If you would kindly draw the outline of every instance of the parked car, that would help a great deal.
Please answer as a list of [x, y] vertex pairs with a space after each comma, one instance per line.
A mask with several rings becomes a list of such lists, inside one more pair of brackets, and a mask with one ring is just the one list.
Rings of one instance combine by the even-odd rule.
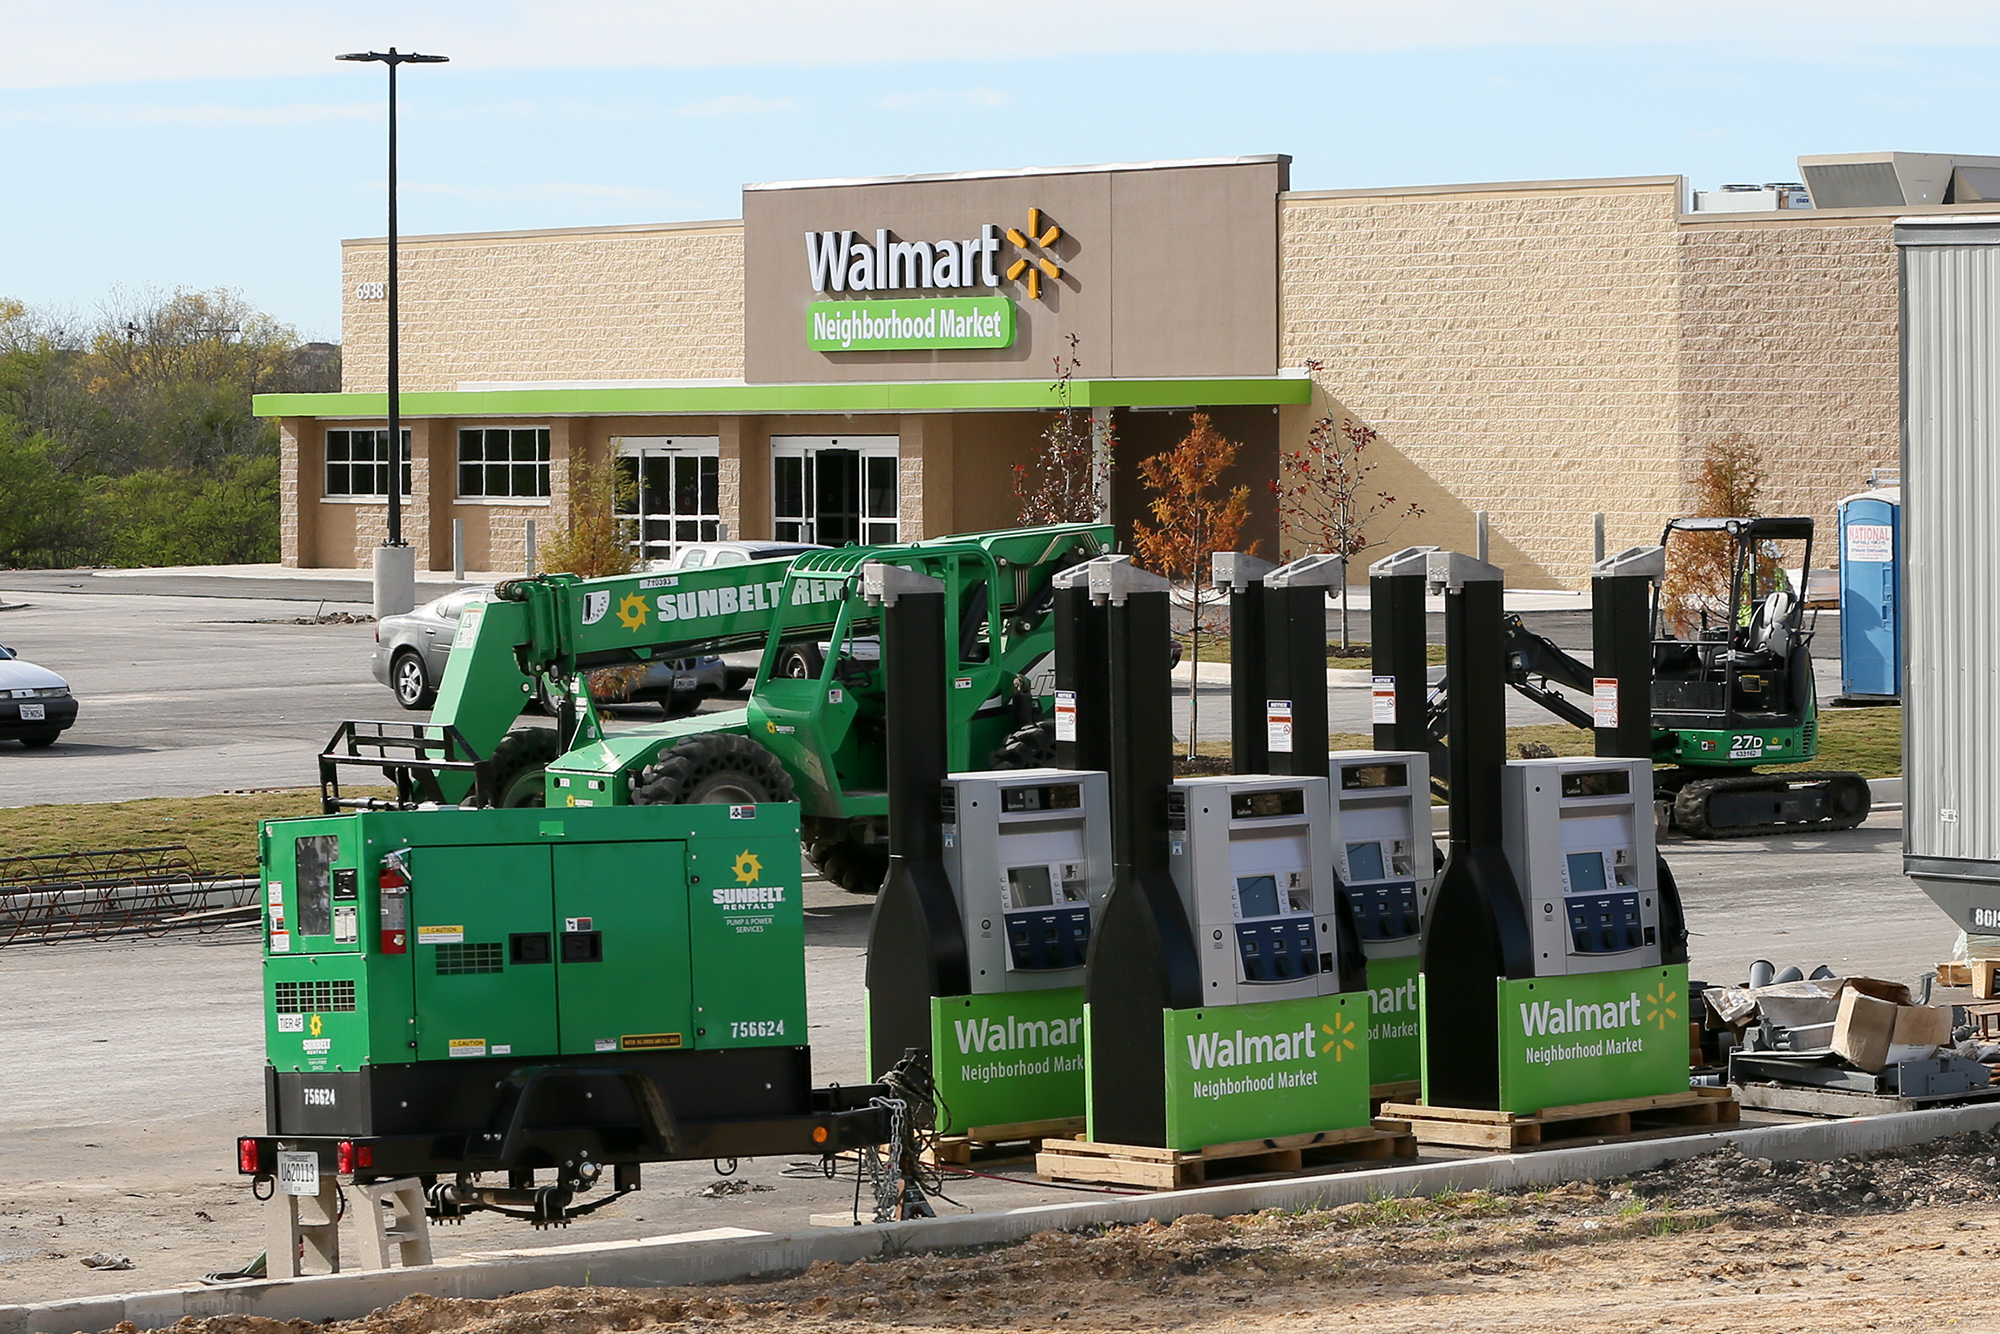
[[[382, 618], [376, 625], [376, 648], [370, 669], [377, 680], [390, 687], [401, 707], [411, 710], [429, 709], [435, 700], [458, 624], [465, 608], [494, 598], [492, 585], [475, 585], [453, 591], [406, 613]], [[603, 703], [656, 702], [669, 714], [690, 711], [706, 696], [723, 693], [728, 687], [728, 672], [719, 657], [706, 657], [649, 663], [642, 678], [618, 699], [599, 698]], [[546, 700], [535, 701], [546, 709]]]
[[790, 542], [731, 540], [719, 540], [685, 544], [670, 558], [646, 562], [646, 569], [651, 572], [698, 568], [793, 556], [809, 551], [827, 549], [824, 545]]
[[495, 589], [490, 585], [475, 585], [453, 591], [405, 613], [381, 618], [376, 627], [376, 650], [370, 667], [377, 680], [390, 687], [400, 705], [407, 710], [429, 709], [435, 701], [436, 689], [441, 680], [459, 619], [466, 607], [493, 599]]
[[79, 706], [64, 678], [47, 669], [20, 659], [12, 649], [0, 644], [0, 740], [13, 739], [32, 749], [53, 745], [62, 731], [74, 724]]

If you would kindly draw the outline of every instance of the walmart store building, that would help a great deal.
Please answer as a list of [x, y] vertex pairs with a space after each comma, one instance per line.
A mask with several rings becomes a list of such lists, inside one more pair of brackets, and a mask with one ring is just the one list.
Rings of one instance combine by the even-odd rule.
[[[1117, 522], [1145, 512], [1132, 464], [1178, 439], [1201, 410], [1237, 443], [1264, 552], [1289, 547], [1267, 484], [1320, 417], [1349, 416], [1381, 432], [1369, 486], [1425, 509], [1385, 538], [1471, 549], [1475, 512], [1488, 512], [1493, 555], [1517, 586], [1577, 586], [1588, 568], [1591, 513], [1606, 512], [1611, 547], [1656, 539], [1663, 518], [1680, 510], [1703, 443], [1733, 433], [1764, 444], [1776, 508], [1820, 515], [1896, 456], [1896, 216], [1982, 208], [1965, 169], [1927, 197], [1897, 172], [1857, 175], [1852, 166], [1921, 154], [1802, 159], [1816, 208], [1781, 190], [1766, 208], [1696, 211], [1680, 176], [1293, 192], [1285, 156], [747, 186], [740, 220], [404, 238], [401, 249], [405, 528], [421, 569], [451, 568], [453, 520], [463, 520], [472, 569], [521, 569], [527, 525], [559, 527], [574, 461], [622, 459], [639, 475], [647, 556], [718, 533], [839, 543], [905, 540], [1014, 523], [1013, 466], [1029, 458], [1059, 405], [1054, 364], [1075, 348], [1067, 401], [1115, 431], [1121, 465], [1110, 501]], [[258, 411], [282, 421], [284, 562], [290, 566], [365, 566], [386, 530], [385, 242], [344, 245], [343, 393], [261, 396]]]

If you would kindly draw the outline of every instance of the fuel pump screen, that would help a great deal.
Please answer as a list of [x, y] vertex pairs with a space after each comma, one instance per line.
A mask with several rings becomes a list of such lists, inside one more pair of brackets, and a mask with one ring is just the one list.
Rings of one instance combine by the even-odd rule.
[[1569, 853], [1566, 857], [1569, 875], [1569, 893], [1574, 894], [1603, 893], [1607, 888], [1603, 857], [1599, 851]]
[[1009, 906], [1015, 909], [1050, 907], [1055, 900], [1050, 867], [1043, 864], [1008, 868]]
[[1240, 915], [1245, 918], [1277, 916], [1280, 912], [1276, 882], [1274, 875], [1239, 877], [1238, 886]]
[[1352, 842], [1347, 845], [1348, 861], [1351, 880], [1359, 882], [1377, 881], [1387, 878], [1383, 862], [1381, 843], [1374, 841]]

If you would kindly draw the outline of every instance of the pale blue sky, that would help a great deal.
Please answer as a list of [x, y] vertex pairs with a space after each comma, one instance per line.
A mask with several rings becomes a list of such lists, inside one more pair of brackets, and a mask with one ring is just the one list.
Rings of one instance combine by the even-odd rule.
[[383, 232], [383, 76], [379, 67], [334, 64], [336, 51], [395, 45], [450, 54], [453, 64], [404, 71], [401, 103], [405, 234], [737, 216], [743, 181], [1285, 152], [1298, 189], [1683, 172], [1694, 186], [1795, 179], [1798, 154], [1892, 149], [2000, 154], [1999, 6], [1698, 0], [1672, 4], [1445, 0], [1399, 5], [1283, 0], [1077, 0], [1064, 6], [762, 3], [694, 6], [633, 0], [400, 4], [363, 0], [311, 15], [266, 3], [0, 0], [0, 128], [8, 188], [0, 215], [0, 295], [87, 314], [114, 288], [231, 287], [310, 337], [338, 336], [338, 239]]

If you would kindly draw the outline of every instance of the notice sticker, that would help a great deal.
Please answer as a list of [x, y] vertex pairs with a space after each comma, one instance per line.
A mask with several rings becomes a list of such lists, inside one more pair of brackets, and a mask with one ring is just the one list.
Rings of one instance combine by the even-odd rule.
[[487, 1042], [483, 1039], [453, 1039], [448, 1041], [448, 1057], [484, 1057], [487, 1053]]
[[281, 882], [272, 881], [267, 884], [267, 903], [281, 910], [283, 901], [283, 886]]
[[277, 1017], [277, 1030], [282, 1033], [304, 1033], [304, 1016], [300, 1014], [282, 1014]]
[[1619, 725], [1618, 690], [1618, 678], [1595, 677], [1593, 681], [1592, 710], [1594, 727], [1602, 729], [1615, 728]]
[[334, 939], [336, 943], [352, 944], [358, 942], [358, 925], [357, 906], [351, 905], [335, 905], [333, 911]]
[[1291, 700], [1268, 700], [1266, 705], [1267, 723], [1267, 748], [1274, 753], [1291, 753], [1293, 749], [1293, 708]]
[[1078, 738], [1076, 693], [1072, 691], [1057, 690], [1054, 696], [1055, 739], [1059, 742], [1075, 742]]
[[290, 934], [282, 929], [274, 929], [270, 937], [270, 952], [275, 953], [289, 953], [291, 949]]
[[431, 945], [464, 943], [464, 927], [460, 925], [437, 925], [435, 926], [418, 926], [417, 931], [417, 943]]
[[1843, 531], [1843, 556], [1846, 561], [1887, 563], [1894, 559], [1893, 545], [1894, 528], [1886, 524], [1850, 524]]
[[1396, 686], [1394, 676], [1377, 676], [1372, 679], [1371, 692], [1371, 723], [1376, 724], [1393, 724], [1396, 720]]

